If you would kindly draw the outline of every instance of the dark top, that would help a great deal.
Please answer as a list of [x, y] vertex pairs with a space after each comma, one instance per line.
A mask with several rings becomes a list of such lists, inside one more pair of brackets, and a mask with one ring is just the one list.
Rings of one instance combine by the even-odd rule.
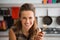
[[29, 38], [27, 37], [23, 34], [21, 30], [19, 31], [18, 32], [14, 26], [12, 29], [14, 32], [17, 40], [29, 40], [31, 39], [27, 39]]
[[[12, 29], [14, 32], [16, 36], [16, 39], [19, 40], [32, 40], [28, 38], [30, 37], [29, 36], [27, 37], [23, 34], [21, 30], [20, 31], [16, 31], [18, 30], [14, 27], [12, 27]], [[38, 30], [39, 30], [39, 29], [38, 28]]]

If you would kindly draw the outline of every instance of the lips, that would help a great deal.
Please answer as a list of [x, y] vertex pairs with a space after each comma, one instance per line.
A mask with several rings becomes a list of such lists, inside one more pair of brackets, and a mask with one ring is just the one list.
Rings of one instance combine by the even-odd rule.
[[28, 22], [27, 24], [26, 22], [25, 26], [29, 26]]

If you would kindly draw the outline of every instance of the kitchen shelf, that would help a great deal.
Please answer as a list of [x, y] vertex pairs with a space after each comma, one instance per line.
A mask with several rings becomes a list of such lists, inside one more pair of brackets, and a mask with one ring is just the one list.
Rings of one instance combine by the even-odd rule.
[[60, 37], [60, 34], [45, 34], [45, 37]]
[[[46, 8], [60, 8], [60, 3], [50, 4], [40, 4], [36, 3], [38, 4], [34, 4], [35, 7]], [[0, 4], [0, 7], [19, 7], [24, 3], [20, 4]]]
[[8, 36], [9, 34], [9, 30], [5, 30], [7, 31], [0, 31], [0, 37], [4, 36]]

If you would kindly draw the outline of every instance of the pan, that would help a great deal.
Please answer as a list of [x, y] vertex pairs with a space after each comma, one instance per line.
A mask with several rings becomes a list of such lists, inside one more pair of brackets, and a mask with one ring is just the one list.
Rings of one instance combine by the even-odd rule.
[[47, 16], [44, 16], [43, 19], [43, 24], [50, 25], [52, 23], [52, 19], [49, 15], [48, 17], [48, 8], [47, 11]]
[[60, 24], [60, 17], [59, 15], [56, 19], [56, 22], [59, 26]]

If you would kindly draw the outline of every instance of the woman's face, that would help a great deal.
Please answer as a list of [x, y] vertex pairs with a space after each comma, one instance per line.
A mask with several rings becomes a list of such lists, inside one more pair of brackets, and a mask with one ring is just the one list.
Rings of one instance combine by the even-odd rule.
[[31, 28], [34, 22], [34, 12], [29, 10], [27, 11], [22, 11], [21, 14], [21, 18], [20, 19], [22, 24], [22, 28], [26, 30], [27, 31]]

